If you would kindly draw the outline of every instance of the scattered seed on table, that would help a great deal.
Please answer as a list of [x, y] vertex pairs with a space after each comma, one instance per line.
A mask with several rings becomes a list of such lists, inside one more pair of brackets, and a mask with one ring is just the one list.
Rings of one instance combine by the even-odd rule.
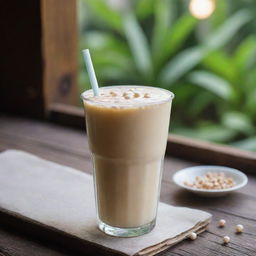
[[195, 240], [197, 238], [197, 234], [195, 232], [191, 232], [189, 236], [189, 237], [191, 240]]
[[224, 227], [226, 223], [227, 222], [223, 219], [220, 219], [218, 223], [219, 228], [220, 227]]
[[244, 229], [243, 225], [239, 224], [236, 226], [236, 233], [242, 233]]
[[223, 239], [224, 244], [228, 244], [230, 241], [230, 237], [228, 236], [224, 236]]

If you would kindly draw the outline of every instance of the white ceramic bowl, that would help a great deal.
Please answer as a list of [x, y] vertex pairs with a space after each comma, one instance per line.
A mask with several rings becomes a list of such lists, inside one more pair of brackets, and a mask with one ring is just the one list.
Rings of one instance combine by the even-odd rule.
[[[248, 180], [247, 176], [242, 172], [233, 168], [231, 168], [223, 166], [194, 166], [196, 167], [192, 167], [186, 168], [176, 172], [173, 177], [173, 180], [175, 184], [185, 189], [201, 196], [214, 197], [222, 196], [239, 189], [243, 187], [247, 184]], [[233, 178], [235, 182], [235, 186], [231, 188], [223, 189], [210, 189], [212, 190], [204, 189], [200, 189], [194, 188], [184, 185], [185, 180], [186, 181], [190, 183], [191, 183], [195, 180], [196, 176], [202, 176], [206, 174], [208, 172], [222, 172], [228, 177], [229, 177]]]

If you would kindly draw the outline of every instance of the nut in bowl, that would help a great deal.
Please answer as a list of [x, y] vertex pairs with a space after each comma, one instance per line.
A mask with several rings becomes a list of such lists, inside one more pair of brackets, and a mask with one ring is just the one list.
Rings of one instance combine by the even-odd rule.
[[242, 172], [236, 169], [228, 167], [222, 166], [196, 166], [183, 169], [175, 173], [173, 177], [173, 180], [175, 184], [185, 189], [201, 196], [214, 197], [222, 196], [239, 189], [243, 187], [247, 184], [248, 180], [247, 176]]

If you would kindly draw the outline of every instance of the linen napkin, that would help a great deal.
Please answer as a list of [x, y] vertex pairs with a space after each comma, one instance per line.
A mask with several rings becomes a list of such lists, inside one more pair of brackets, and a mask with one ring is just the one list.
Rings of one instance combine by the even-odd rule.
[[96, 223], [96, 217], [92, 176], [81, 172], [72, 168], [60, 165], [40, 158], [31, 154], [15, 150], [9, 150], [0, 154], [0, 211], [7, 212], [15, 216], [23, 216], [39, 224], [50, 227], [49, 232], [55, 230], [64, 232], [79, 240], [85, 240], [90, 243], [97, 244], [106, 248], [125, 255], [153, 255], [170, 247], [186, 238], [190, 232], [202, 232], [210, 221], [211, 215], [204, 211], [181, 207], [175, 207], [162, 203], [159, 204], [158, 214], [156, 227], [149, 233], [139, 237], [127, 238], [118, 238], [109, 236], [98, 230]]

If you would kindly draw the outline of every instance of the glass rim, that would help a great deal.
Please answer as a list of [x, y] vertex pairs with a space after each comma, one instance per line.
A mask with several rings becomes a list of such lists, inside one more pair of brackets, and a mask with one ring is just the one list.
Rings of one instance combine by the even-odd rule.
[[[165, 99], [161, 99], [158, 101], [151, 102], [145, 103], [139, 103], [132, 105], [123, 106], [121, 107], [128, 108], [140, 106], [144, 106], [160, 104], [171, 101], [173, 100], [175, 96], [174, 93], [166, 89], [158, 87], [151, 86], [137, 85], [112, 85], [110, 86], [104, 86], [99, 88], [99, 90], [103, 89], [103, 88], [122, 87], [126, 87], [137, 88], [135, 87], [144, 88], [151, 88], [159, 90], [161, 90], [167, 93], [169, 97]], [[86, 93], [94, 91], [91, 89], [89, 89], [81, 93], [80, 97], [83, 101], [88, 102], [93, 102], [96, 106], [97, 102], [93, 101], [91, 101], [91, 96], [90, 98], [85, 96]], [[103, 103], [105, 104], [100, 104], [98, 105], [103, 105], [106, 107], [112, 106], [114, 105]]]

